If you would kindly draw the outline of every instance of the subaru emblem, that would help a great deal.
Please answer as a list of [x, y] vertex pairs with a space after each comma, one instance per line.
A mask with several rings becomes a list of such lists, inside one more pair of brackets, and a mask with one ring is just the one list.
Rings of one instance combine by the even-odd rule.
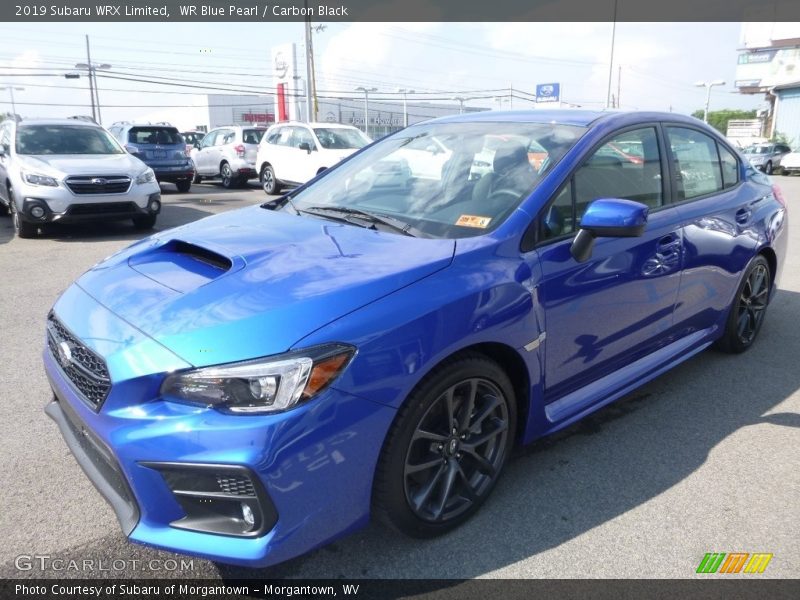
[[63, 341], [58, 344], [57, 349], [57, 358], [60, 365], [64, 368], [69, 367], [72, 363], [72, 357], [71, 348], [68, 342]]
[[106, 185], [108, 183], [107, 179], [103, 178], [93, 178], [92, 177], [91, 182], [93, 185], [102, 186]]

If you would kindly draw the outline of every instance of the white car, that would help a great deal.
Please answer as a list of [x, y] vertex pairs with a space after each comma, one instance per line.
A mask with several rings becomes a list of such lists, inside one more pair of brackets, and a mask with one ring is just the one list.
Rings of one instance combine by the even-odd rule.
[[800, 173], [800, 151], [792, 151], [781, 159], [782, 174], [789, 175]]
[[0, 214], [10, 212], [15, 233], [20, 238], [34, 237], [46, 224], [96, 220], [131, 219], [137, 229], [147, 230], [153, 227], [161, 208], [161, 195], [154, 171], [138, 158], [131, 155], [104, 129], [95, 123], [77, 119], [9, 121], [0, 124], [0, 182]]
[[264, 191], [268, 194], [278, 194], [283, 186], [303, 184], [372, 141], [358, 129], [352, 126], [330, 123], [312, 123], [286, 122], [271, 126], [263, 137], [259, 145], [256, 162], [259, 175]]

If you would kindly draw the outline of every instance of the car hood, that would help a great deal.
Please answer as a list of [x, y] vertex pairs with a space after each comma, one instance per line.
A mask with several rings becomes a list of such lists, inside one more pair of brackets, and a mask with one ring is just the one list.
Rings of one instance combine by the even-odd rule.
[[17, 155], [22, 167], [44, 174], [57, 177], [62, 177], [70, 175], [123, 175], [134, 176], [147, 167], [140, 160], [126, 153], [121, 154], [97, 155]]
[[148, 238], [98, 264], [79, 279], [77, 285], [113, 312], [191, 364], [201, 366], [244, 360], [284, 352], [315, 330], [363, 306], [450, 265], [456, 241], [415, 238], [318, 219], [252, 207], [210, 217]]

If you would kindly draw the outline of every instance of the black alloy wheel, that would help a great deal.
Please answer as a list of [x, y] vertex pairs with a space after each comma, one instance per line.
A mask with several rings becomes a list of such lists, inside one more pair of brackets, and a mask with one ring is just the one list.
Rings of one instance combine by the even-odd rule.
[[490, 494], [511, 451], [516, 425], [516, 407], [513, 386], [501, 367], [483, 355], [466, 355], [443, 365], [424, 380], [402, 408], [384, 447], [376, 478], [376, 485], [373, 497], [377, 516], [406, 534], [418, 537], [428, 537], [445, 533], [468, 519]]
[[718, 341], [718, 347], [724, 351], [734, 353], [743, 352], [753, 344], [763, 324], [771, 290], [771, 274], [769, 266], [764, 256], [758, 255], [753, 260], [746, 271], [731, 308], [723, 337]]

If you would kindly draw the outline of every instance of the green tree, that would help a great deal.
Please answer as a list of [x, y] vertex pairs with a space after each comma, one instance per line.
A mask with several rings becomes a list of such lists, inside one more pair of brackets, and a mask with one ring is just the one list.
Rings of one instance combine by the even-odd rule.
[[[708, 123], [723, 134], [727, 131], [728, 122], [731, 120], [756, 119], [756, 110], [744, 111], [746, 110], [722, 109], [724, 110], [710, 111], [708, 115]], [[702, 120], [703, 118], [704, 110], [700, 109], [693, 112], [692, 116]]]

